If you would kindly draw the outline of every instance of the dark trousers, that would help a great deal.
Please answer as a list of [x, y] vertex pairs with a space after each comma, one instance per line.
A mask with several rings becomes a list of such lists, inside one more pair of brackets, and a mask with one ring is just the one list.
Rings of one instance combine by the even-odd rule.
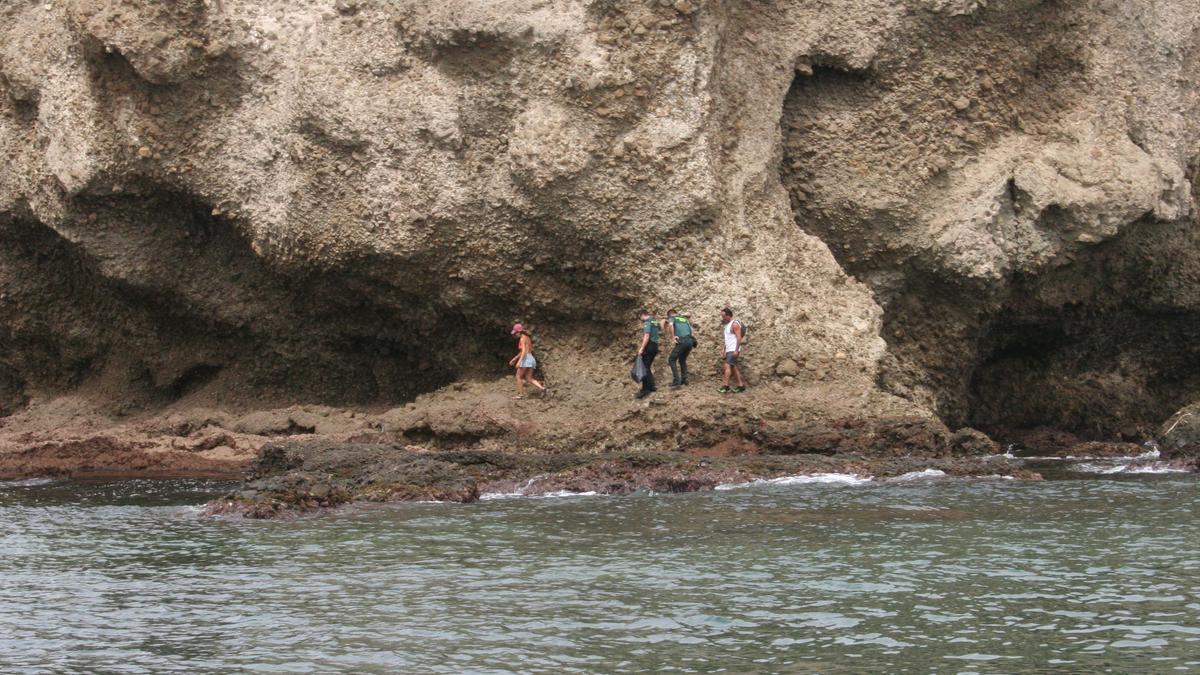
[[687, 360], [690, 353], [695, 346], [696, 342], [693, 336], [687, 336], [679, 339], [679, 342], [675, 345], [668, 358], [668, 363], [672, 372], [672, 378], [673, 384], [687, 384], [688, 380], [688, 373]]
[[646, 374], [642, 381], [642, 392], [654, 391], [656, 388], [652, 367], [653, 362], [658, 353], [658, 343], [651, 341], [646, 344], [642, 356], [643, 362], [646, 369]]

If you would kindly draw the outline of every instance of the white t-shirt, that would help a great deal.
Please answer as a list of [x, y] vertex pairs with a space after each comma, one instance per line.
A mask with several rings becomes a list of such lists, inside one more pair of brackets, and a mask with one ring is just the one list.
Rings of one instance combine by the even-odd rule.
[[735, 323], [741, 323], [734, 319], [725, 324], [724, 330], [725, 350], [726, 353], [738, 351], [738, 338], [734, 333], [732, 328]]

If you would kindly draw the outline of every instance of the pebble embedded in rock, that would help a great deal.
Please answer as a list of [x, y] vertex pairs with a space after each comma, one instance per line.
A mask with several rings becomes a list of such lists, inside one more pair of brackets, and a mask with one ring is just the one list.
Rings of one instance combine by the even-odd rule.
[[783, 360], [777, 365], [775, 370], [777, 375], [784, 376], [797, 376], [801, 371], [801, 366], [793, 359], [789, 358]]

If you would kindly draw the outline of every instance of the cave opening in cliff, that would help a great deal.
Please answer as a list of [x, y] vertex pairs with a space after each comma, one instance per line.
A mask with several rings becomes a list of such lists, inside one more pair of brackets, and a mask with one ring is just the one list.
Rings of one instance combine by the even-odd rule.
[[[998, 436], [1033, 427], [1052, 427], [1098, 440], [1151, 438], [1158, 425], [1200, 392], [1200, 352], [1194, 338], [1200, 328], [1200, 279], [1195, 262], [1200, 246], [1195, 213], [1176, 213], [1175, 178], [1132, 199], [1127, 182], [1072, 175], [1073, 161], [1100, 176], [1121, 176], [1124, 159], [1150, 153], [1135, 124], [1112, 148], [1094, 138], [1075, 146], [1063, 145], [1058, 124], [1085, 100], [1089, 61], [1085, 43], [1071, 38], [1072, 9], [1057, 2], [988, 7], [970, 16], [915, 15], [907, 29], [922, 40], [922, 49], [895, 48], [873, 60], [866, 76], [827, 68], [799, 69], [785, 97], [780, 125], [783, 147], [779, 174], [790, 198], [796, 226], [822, 240], [843, 270], [869, 287], [883, 312], [881, 334], [888, 348], [876, 378], [879, 387], [934, 411], [951, 427], [973, 426]], [[1042, 190], [1039, 200], [1031, 198], [1030, 183]], [[1195, 169], [1185, 177], [1195, 186]]]
[[1200, 384], [1200, 304], [1192, 252], [1200, 245], [1193, 223], [1141, 220], [1121, 237], [1088, 249], [1071, 262], [1037, 275], [1016, 275], [994, 290], [932, 279], [929, 271], [910, 270], [901, 287], [875, 287], [885, 310], [883, 332], [890, 353], [879, 379], [881, 387], [905, 397], [928, 402], [950, 427], [970, 425], [1004, 440], [1036, 427], [1063, 430], [1091, 440], [1146, 440], [1163, 420], [1191, 401]]
[[405, 289], [393, 286], [376, 264], [348, 265], [345, 270], [280, 269], [257, 255], [233, 219], [215, 215], [211, 203], [156, 185], [119, 194], [89, 195], [76, 200], [77, 211], [51, 228], [32, 217], [1, 222], [5, 277], [0, 313], [7, 317], [0, 374], [0, 406], [20, 407], [29, 392], [101, 391], [125, 411], [164, 405], [185, 397], [220, 405], [316, 403], [335, 405], [395, 405], [480, 369], [482, 364], [503, 364], [511, 354], [506, 332], [494, 326], [480, 326]]
[[1191, 400], [1200, 383], [1200, 347], [1194, 339], [1200, 329], [1200, 315], [1194, 312], [1156, 313], [1127, 305], [1098, 311], [1094, 308], [1069, 308], [1053, 317], [1019, 317], [1003, 311], [981, 337], [977, 359], [970, 372], [968, 417], [963, 422], [1000, 436], [1016, 431], [1042, 427], [1061, 429], [1095, 440], [1144, 440], [1153, 436], [1158, 424]]

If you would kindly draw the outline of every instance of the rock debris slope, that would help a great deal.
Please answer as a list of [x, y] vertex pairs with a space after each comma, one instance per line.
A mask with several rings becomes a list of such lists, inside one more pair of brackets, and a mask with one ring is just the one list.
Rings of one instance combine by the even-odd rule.
[[458, 381], [499, 377], [509, 351], [506, 323], [519, 316], [534, 326], [561, 387], [621, 375], [634, 308], [675, 306], [694, 315], [714, 352], [717, 309], [731, 304], [753, 325], [752, 367], [783, 409], [805, 386], [868, 391], [878, 413], [901, 410], [992, 430], [1043, 425], [1103, 435], [1138, 435], [1200, 394], [1195, 329], [1200, 302], [1196, 201], [1200, 130], [1200, 8], [1194, 2], [982, 0], [726, 1], [710, 0], [174, 0], [11, 0], [0, 8], [0, 404], [9, 413], [62, 396], [79, 396], [112, 415], [197, 404], [250, 409], [301, 403], [390, 406]]

